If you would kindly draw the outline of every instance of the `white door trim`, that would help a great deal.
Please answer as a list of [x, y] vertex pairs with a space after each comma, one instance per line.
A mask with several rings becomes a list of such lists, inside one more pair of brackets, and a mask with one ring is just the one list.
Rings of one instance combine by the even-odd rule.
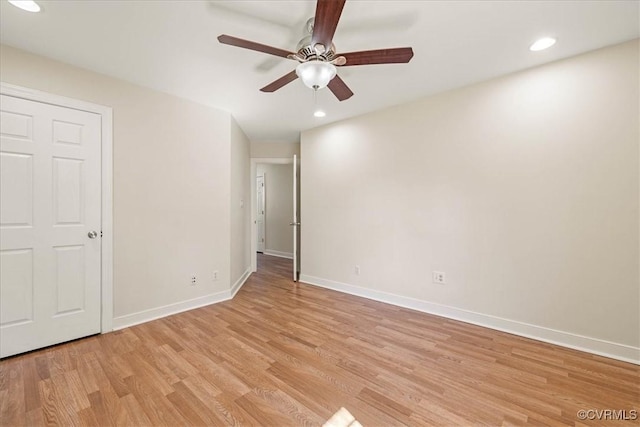
[[0, 82], [0, 93], [9, 96], [94, 113], [101, 115], [101, 186], [102, 190], [101, 201], [101, 228], [102, 232], [101, 265], [101, 333], [112, 332], [113, 316], [113, 191], [112, 187], [113, 167], [112, 157], [113, 153], [112, 108], [36, 90]]
[[257, 219], [256, 212], [256, 200], [257, 196], [256, 181], [257, 164], [261, 163], [264, 164], [293, 164], [293, 158], [251, 158], [250, 176], [251, 188], [251, 272], [257, 272], [257, 228], [256, 223]]

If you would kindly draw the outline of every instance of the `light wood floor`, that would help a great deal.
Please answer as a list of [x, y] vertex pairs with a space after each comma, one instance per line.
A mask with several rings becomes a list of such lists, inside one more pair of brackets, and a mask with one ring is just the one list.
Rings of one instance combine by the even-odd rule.
[[[640, 367], [620, 362], [302, 284], [291, 283], [289, 261], [261, 255], [259, 274], [254, 274], [232, 301], [206, 307], [100, 336], [96, 336], [0, 361], [0, 425], [192, 425], [321, 425], [343, 406], [365, 426], [420, 425], [581, 425], [575, 413], [582, 409], [640, 410]], [[602, 421], [584, 421], [588, 425], [604, 425]], [[635, 422], [621, 421], [618, 425], [639, 425]]]

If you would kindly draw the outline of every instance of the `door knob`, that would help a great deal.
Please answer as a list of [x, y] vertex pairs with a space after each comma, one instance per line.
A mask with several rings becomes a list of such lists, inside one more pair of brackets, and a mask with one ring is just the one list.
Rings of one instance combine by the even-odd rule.
[[95, 231], [91, 231], [88, 233], [88, 237], [91, 239], [95, 239], [98, 235], [99, 234]]

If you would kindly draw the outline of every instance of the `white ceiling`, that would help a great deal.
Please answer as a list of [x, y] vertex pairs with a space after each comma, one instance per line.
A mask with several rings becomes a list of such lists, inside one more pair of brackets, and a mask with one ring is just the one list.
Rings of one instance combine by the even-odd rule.
[[[43, 11], [37, 14], [23, 12], [2, 0], [0, 8], [0, 42], [9, 45], [231, 112], [252, 141], [298, 141], [300, 131], [317, 126], [595, 49], [639, 37], [639, 1], [374, 1], [348, 0], [334, 38], [338, 52], [412, 46], [415, 54], [410, 64], [378, 65], [339, 68], [339, 74], [356, 95], [340, 103], [326, 88], [318, 93], [318, 102], [327, 111], [327, 118], [313, 118], [313, 92], [297, 80], [274, 93], [261, 93], [260, 88], [294, 69], [296, 62], [256, 52], [219, 44], [215, 38], [223, 33], [293, 51], [302, 34], [305, 21], [314, 14], [314, 1], [115, 1], [92, 0], [78, 1], [40, 1]], [[558, 44], [546, 51], [532, 53], [527, 48], [536, 38], [548, 35], [558, 37]]]

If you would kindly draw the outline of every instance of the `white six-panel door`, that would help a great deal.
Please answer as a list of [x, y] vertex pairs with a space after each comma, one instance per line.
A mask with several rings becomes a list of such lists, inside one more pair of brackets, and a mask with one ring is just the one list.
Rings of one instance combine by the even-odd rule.
[[0, 358], [100, 332], [101, 186], [101, 115], [2, 95], [0, 101]]

